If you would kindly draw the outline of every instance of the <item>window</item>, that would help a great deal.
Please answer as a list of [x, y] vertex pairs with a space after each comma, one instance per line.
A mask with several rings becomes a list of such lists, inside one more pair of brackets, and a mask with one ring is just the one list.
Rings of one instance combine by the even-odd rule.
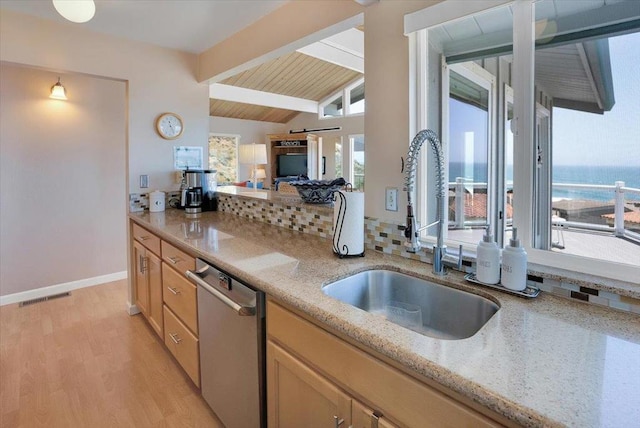
[[237, 182], [238, 178], [237, 145], [238, 147], [239, 136], [232, 135], [210, 134], [209, 139], [209, 168], [217, 170], [216, 178], [219, 184], [227, 184]]
[[343, 177], [343, 166], [342, 139], [339, 139], [341, 140], [335, 142], [335, 177]]
[[364, 79], [361, 78], [345, 87], [338, 92], [331, 95], [324, 101], [319, 104], [319, 118], [324, 119], [362, 114], [365, 112], [365, 98]]
[[350, 142], [351, 164], [351, 170], [349, 176], [349, 181], [353, 186], [354, 190], [364, 191], [365, 185], [365, 160], [364, 139], [364, 135], [351, 135], [349, 138]]
[[495, 78], [473, 62], [461, 64], [454, 64], [449, 67], [449, 83], [447, 105], [442, 108], [449, 113], [443, 116], [443, 127], [448, 125], [448, 164], [449, 186], [452, 191], [449, 200], [449, 235], [452, 240], [463, 243], [478, 243], [476, 228], [483, 229], [489, 222], [490, 207], [488, 195], [492, 189], [488, 186], [490, 151], [494, 136], [492, 131]]
[[350, 115], [361, 113], [364, 113], [365, 109], [364, 100], [364, 81], [356, 86], [356, 87], [349, 90], [349, 110], [347, 114]]
[[[610, 70], [599, 71], [610, 76], [612, 87], [594, 92], [594, 105], [572, 105], [570, 101], [556, 103], [553, 109], [552, 143], [550, 160], [552, 205], [542, 215], [561, 220], [555, 226], [563, 229], [563, 243], [551, 237], [551, 246], [555, 252], [635, 264], [640, 264], [640, 151], [640, 74], [640, 31], [630, 34], [579, 41], [574, 45], [585, 62], [599, 62], [605, 50], [610, 62]], [[551, 78], [572, 71], [573, 64], [553, 62], [550, 72]], [[559, 48], [541, 48], [537, 52], [536, 65], [547, 65], [549, 55]], [[611, 248], [611, 252], [602, 252], [604, 246]], [[598, 80], [594, 75], [583, 80]], [[582, 79], [575, 77], [576, 84]], [[542, 241], [543, 248], [548, 244]]]
[[322, 106], [322, 116], [320, 116], [324, 118], [333, 117], [341, 117], [343, 114], [343, 99], [342, 95], [336, 97]]
[[[578, 2], [544, 0], [509, 2], [485, 11], [479, 3], [440, 3], [429, 9], [430, 13], [408, 14], [405, 27], [412, 40], [417, 112], [415, 132], [426, 127], [439, 131], [445, 150], [450, 203], [448, 240], [476, 244], [481, 237], [473, 229], [486, 221], [492, 225], [500, 243], [506, 242], [514, 225], [519, 228], [519, 234], [532, 262], [630, 281], [640, 276], [640, 121], [632, 119], [640, 116], [640, 9], [637, 2]], [[427, 188], [418, 189], [420, 221], [431, 222], [434, 218], [429, 186], [430, 154], [423, 149], [421, 162], [426, 165], [417, 184], [427, 183]], [[438, 16], [456, 17], [451, 22], [438, 22]], [[486, 72], [495, 80], [492, 88], [487, 85]], [[490, 103], [492, 91], [496, 102]]]

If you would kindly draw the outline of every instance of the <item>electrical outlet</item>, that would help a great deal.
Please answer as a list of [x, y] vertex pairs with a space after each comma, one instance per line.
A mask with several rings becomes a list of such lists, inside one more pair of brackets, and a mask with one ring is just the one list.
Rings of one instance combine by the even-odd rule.
[[386, 188], [385, 200], [386, 210], [389, 211], [398, 211], [398, 188]]
[[148, 175], [140, 175], [140, 188], [148, 188], [149, 186], [149, 180]]

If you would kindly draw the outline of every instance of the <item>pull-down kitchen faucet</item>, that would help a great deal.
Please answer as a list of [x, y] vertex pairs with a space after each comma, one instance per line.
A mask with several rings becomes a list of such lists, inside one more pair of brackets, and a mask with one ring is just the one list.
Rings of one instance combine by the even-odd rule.
[[[446, 187], [444, 169], [444, 160], [442, 145], [434, 131], [430, 130], [422, 130], [412, 140], [407, 157], [406, 167], [405, 188], [408, 200], [407, 211], [407, 219], [405, 232], [407, 251], [415, 253], [421, 248], [419, 240], [419, 232], [438, 224], [436, 245], [433, 246], [433, 272], [438, 275], [446, 275], [445, 264], [456, 268], [460, 270], [462, 265], [462, 244], [457, 255], [447, 254], [444, 238], [446, 223]], [[428, 140], [436, 159], [436, 200], [437, 204], [436, 221], [423, 227], [419, 227], [414, 215], [412, 199], [413, 187], [415, 183], [418, 155], [425, 140]]]

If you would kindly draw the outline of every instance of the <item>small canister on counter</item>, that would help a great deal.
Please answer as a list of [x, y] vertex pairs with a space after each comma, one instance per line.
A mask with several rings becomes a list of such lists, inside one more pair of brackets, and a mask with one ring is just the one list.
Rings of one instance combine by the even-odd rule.
[[149, 194], [149, 212], [161, 212], [165, 210], [165, 193], [160, 191], [154, 191]]

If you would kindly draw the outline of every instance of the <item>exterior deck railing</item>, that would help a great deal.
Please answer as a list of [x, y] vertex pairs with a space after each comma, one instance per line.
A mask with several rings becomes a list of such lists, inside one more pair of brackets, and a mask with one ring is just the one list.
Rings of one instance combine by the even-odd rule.
[[[626, 194], [640, 195], [640, 189], [626, 186], [624, 181], [616, 181], [614, 185], [571, 184], [565, 183], [552, 183], [552, 189], [609, 191], [614, 193], [614, 217], [613, 226], [574, 221], [564, 221], [561, 226], [584, 229], [610, 232], [619, 237], [629, 237], [640, 241], [640, 234], [625, 228], [624, 218], [626, 198]], [[478, 226], [483, 226], [487, 224], [485, 220], [467, 220], [465, 212], [465, 189], [487, 189], [488, 184], [485, 182], [472, 182], [458, 176], [455, 182], [448, 182], [449, 190], [455, 192], [455, 218], [449, 221], [450, 227], [458, 228]], [[510, 189], [512, 185], [507, 184]]]

